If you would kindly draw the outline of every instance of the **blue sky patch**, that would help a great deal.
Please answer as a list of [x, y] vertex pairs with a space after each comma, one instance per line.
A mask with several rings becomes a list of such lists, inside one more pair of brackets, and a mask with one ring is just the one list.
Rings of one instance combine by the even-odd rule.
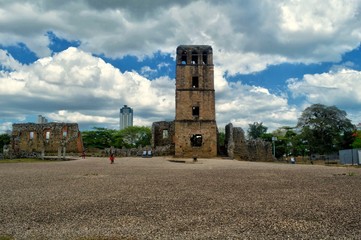
[[35, 53], [28, 48], [24, 43], [17, 43], [16, 45], [6, 46], [0, 44], [0, 49], [6, 50], [12, 57], [18, 61], [23, 64], [30, 64], [36, 61], [38, 58]]
[[50, 31], [48, 31], [46, 35], [48, 36], [50, 42], [48, 46], [50, 50], [54, 53], [57, 53], [65, 50], [70, 47], [78, 47], [81, 45], [81, 41], [70, 41], [66, 39], [62, 38], [60, 38], [54, 33]]

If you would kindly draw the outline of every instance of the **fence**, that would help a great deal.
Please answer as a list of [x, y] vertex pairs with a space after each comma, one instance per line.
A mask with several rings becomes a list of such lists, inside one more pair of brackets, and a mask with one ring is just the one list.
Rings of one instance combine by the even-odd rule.
[[361, 149], [349, 149], [345, 150], [340, 150], [339, 153], [340, 163], [342, 164], [357, 165], [361, 165]]

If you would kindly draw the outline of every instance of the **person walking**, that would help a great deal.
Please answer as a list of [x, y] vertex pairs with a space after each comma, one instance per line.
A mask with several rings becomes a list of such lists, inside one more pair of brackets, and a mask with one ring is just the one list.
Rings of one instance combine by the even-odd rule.
[[114, 162], [114, 160], [115, 158], [113, 153], [111, 154], [109, 160], [110, 158], [110, 163], [113, 164]]

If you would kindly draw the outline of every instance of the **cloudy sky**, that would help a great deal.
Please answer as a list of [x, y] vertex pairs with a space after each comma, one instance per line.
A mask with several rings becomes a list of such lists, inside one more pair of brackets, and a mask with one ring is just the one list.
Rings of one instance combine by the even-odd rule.
[[35, 122], [40, 113], [50, 121], [63, 122], [78, 122], [82, 131], [94, 127], [119, 128], [119, 110], [124, 104], [134, 108], [134, 125], [150, 126], [153, 121], [173, 120], [175, 116], [175, 51], [178, 45], [189, 44], [212, 45], [215, 68], [216, 114], [218, 126], [222, 128], [230, 122], [247, 130], [249, 123], [262, 122], [271, 131], [283, 126], [294, 126], [305, 107], [315, 103], [334, 105], [347, 112], [354, 124], [361, 122], [361, 12], [361, 0], [212, 0], [156, 0], [148, 1], [126, 0], [71, 0], [0, 0], [0, 133], [11, 128], [12, 123]]

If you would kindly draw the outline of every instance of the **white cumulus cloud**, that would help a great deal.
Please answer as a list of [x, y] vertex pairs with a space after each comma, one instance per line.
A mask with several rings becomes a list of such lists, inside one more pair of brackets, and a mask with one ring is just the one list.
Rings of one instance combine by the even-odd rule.
[[338, 71], [312, 75], [306, 75], [301, 79], [290, 79], [288, 82], [288, 86], [294, 95], [295, 97], [302, 96], [306, 97], [307, 101], [310, 103], [322, 103], [328, 105], [335, 105], [343, 107], [352, 108], [356, 106], [361, 107], [361, 97], [359, 93], [361, 92], [361, 87], [359, 83], [361, 80], [361, 72], [359, 71], [348, 69], [339, 69]]

